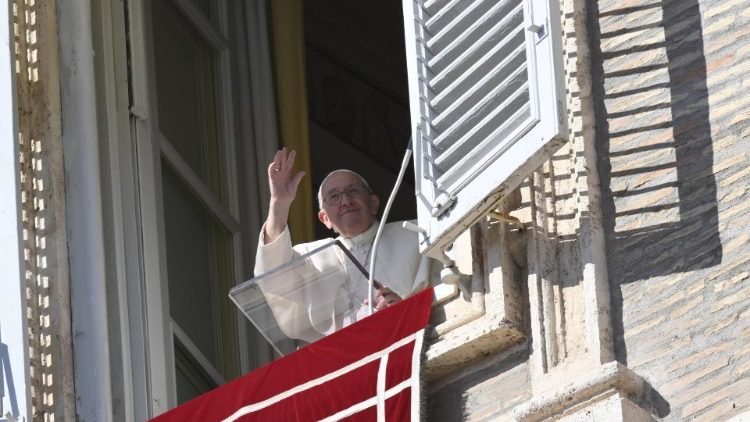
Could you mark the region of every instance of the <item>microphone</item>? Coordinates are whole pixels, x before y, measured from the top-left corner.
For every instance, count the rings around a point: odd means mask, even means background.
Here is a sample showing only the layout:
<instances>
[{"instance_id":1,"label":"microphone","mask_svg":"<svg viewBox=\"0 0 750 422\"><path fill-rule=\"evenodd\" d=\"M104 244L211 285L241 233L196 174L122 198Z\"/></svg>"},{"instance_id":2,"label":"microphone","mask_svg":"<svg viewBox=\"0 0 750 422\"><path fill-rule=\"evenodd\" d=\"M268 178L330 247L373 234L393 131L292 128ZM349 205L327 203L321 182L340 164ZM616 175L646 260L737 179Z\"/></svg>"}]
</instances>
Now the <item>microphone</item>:
<instances>
[{"instance_id":1,"label":"microphone","mask_svg":"<svg viewBox=\"0 0 750 422\"><path fill-rule=\"evenodd\" d=\"M401 184L412 154L412 138L411 135L406 149L397 178L383 212L370 253L368 286L369 308L369 315L372 314L374 300L373 291L376 283L374 280L375 262L379 243L389 213ZM382 286L376 287L381 288Z\"/></svg>"}]
</instances>

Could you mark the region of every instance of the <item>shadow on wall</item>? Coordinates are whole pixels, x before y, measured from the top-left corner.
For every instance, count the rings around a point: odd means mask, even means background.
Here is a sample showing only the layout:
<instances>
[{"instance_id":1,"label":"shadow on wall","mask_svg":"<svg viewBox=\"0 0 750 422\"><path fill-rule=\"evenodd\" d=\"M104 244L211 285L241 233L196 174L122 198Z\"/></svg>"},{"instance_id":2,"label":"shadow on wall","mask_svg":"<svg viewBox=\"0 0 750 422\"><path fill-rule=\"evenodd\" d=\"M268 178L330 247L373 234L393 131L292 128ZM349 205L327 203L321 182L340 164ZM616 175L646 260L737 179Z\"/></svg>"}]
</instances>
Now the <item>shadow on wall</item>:
<instances>
[{"instance_id":1,"label":"shadow on wall","mask_svg":"<svg viewBox=\"0 0 750 422\"><path fill-rule=\"evenodd\" d=\"M428 412L427 420L446 421L463 421L473 419L481 419L480 415L485 416L486 420L511 420L513 408L530 398L531 394L528 363L530 357L528 344L522 344L502 354L489 357L481 362L467 368L461 376L448 382L441 388L428 392L426 405Z\"/></svg>"},{"instance_id":2,"label":"shadow on wall","mask_svg":"<svg viewBox=\"0 0 750 422\"><path fill-rule=\"evenodd\" d=\"M717 189L713 171L713 157L706 70L699 4L697 0L665 0L624 8L617 1L600 1L592 4L590 19L591 24L593 83L604 213L604 222L608 246L608 266L612 298L613 323L618 361L628 363L623 337L623 300L621 286L634 281L712 267L722 262L722 250L718 228Z\"/></svg>"}]
</instances>

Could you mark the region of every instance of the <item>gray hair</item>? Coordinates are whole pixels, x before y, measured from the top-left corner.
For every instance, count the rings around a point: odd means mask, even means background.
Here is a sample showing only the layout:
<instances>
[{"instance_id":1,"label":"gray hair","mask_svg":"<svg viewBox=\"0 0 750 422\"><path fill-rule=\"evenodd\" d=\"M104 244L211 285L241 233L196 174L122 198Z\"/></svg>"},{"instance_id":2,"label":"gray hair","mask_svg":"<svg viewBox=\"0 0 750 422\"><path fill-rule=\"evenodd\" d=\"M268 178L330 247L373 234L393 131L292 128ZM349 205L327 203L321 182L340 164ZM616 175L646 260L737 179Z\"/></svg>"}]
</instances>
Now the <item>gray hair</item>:
<instances>
[{"instance_id":1,"label":"gray hair","mask_svg":"<svg viewBox=\"0 0 750 422\"><path fill-rule=\"evenodd\" d=\"M368 190L368 192L372 193L372 190L366 180L362 176L355 172L347 169L339 169L331 172L324 178L319 187L317 195L319 209L323 209L324 202L323 199L323 187L330 177L337 173L348 173L354 176L359 179L360 183Z\"/></svg>"}]
</instances>

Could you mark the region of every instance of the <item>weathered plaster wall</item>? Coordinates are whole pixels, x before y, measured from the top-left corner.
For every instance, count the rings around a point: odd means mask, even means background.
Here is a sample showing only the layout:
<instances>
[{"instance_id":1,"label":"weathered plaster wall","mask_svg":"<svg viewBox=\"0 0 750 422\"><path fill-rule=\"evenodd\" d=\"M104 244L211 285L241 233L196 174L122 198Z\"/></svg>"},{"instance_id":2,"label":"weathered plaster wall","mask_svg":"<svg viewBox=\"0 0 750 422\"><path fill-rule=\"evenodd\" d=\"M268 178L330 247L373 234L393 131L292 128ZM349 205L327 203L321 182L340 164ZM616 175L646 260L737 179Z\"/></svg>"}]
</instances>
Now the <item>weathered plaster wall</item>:
<instances>
[{"instance_id":1,"label":"weathered plaster wall","mask_svg":"<svg viewBox=\"0 0 750 422\"><path fill-rule=\"evenodd\" d=\"M31 410L34 420L75 420L75 405L71 326L70 283L68 273L65 190L61 136L60 84L58 54L57 12L55 1L39 2L16 0L12 4L16 53L15 57L19 123L18 133L24 246L26 310L28 328Z\"/></svg>"},{"instance_id":2,"label":"weathered plaster wall","mask_svg":"<svg viewBox=\"0 0 750 422\"><path fill-rule=\"evenodd\" d=\"M744 1L702 0L627 1L599 0L592 9L592 28L595 33L594 82L597 103L598 149L605 201L608 267L613 303L613 316L617 359L645 378L664 399L660 405L664 420L682 420L695 417L705 420L719 420L750 410L750 202L746 193L750 180L750 78L750 11Z\"/></svg>"}]
</instances>

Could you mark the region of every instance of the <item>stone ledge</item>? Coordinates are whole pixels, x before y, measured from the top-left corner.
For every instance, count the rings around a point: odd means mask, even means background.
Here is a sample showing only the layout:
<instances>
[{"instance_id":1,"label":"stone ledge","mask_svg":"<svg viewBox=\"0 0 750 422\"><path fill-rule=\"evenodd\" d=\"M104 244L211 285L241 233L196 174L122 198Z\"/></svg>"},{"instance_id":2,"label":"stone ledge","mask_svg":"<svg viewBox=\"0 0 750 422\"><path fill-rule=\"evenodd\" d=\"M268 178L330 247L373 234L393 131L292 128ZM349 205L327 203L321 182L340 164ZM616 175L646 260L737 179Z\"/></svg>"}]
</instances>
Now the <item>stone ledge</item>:
<instances>
[{"instance_id":1,"label":"stone ledge","mask_svg":"<svg viewBox=\"0 0 750 422\"><path fill-rule=\"evenodd\" d=\"M504 320L499 321L486 316L477 319L463 326L456 328L438 339L427 348L424 369L425 376L428 381L434 381L464 366L479 357L506 349L521 342L525 337L522 331L514 325Z\"/></svg>"},{"instance_id":2,"label":"stone ledge","mask_svg":"<svg viewBox=\"0 0 750 422\"><path fill-rule=\"evenodd\" d=\"M560 416L570 409L598 397L608 396L607 392L623 394L625 398L642 397L648 388L647 382L634 372L625 366L616 361L601 365L560 388L536 394L528 401L516 407L513 412L516 419L522 421L537 421L556 416Z\"/></svg>"}]
</instances>

